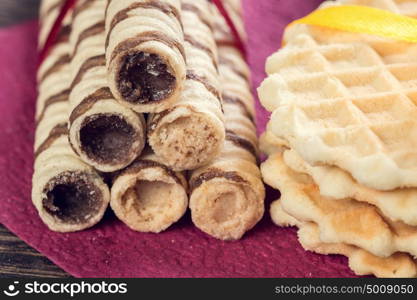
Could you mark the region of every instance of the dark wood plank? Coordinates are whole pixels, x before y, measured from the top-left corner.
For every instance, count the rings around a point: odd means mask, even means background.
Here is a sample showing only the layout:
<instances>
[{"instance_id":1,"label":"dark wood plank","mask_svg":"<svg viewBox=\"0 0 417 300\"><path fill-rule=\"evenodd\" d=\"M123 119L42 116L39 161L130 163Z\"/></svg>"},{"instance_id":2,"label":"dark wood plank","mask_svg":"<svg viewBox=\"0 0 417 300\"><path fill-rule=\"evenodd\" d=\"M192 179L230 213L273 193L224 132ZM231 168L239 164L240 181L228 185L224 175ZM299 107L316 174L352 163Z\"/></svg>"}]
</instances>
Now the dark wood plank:
<instances>
[{"instance_id":1,"label":"dark wood plank","mask_svg":"<svg viewBox=\"0 0 417 300\"><path fill-rule=\"evenodd\" d=\"M0 26L10 25L21 22L25 20L36 18L38 13L38 7L41 0L0 0Z\"/></svg>"},{"instance_id":2,"label":"dark wood plank","mask_svg":"<svg viewBox=\"0 0 417 300\"><path fill-rule=\"evenodd\" d=\"M56 278L69 277L71 276L55 265L48 259L22 241L0 224L0 278L5 277L51 277ZM0 0L0 26L5 26L36 18L38 13L38 7L40 0Z\"/></svg>"}]
</instances>

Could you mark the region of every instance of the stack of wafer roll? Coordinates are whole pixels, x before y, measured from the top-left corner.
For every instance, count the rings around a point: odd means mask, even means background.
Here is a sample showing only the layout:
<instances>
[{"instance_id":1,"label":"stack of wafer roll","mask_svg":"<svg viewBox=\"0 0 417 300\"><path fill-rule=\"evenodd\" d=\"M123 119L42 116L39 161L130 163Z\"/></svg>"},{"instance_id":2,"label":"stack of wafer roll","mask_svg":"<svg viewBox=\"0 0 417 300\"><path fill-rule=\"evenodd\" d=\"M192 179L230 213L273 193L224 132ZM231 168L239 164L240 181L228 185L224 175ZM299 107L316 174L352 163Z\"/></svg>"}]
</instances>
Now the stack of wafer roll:
<instances>
[{"instance_id":1,"label":"stack of wafer roll","mask_svg":"<svg viewBox=\"0 0 417 300\"><path fill-rule=\"evenodd\" d=\"M67 150L78 163L96 175L96 185L99 180L103 205L96 215L90 214L96 223L109 202L116 216L131 229L143 232L161 232L179 220L190 206L195 225L212 236L225 240L238 239L258 222L263 213L264 191L257 162L257 142L255 130L253 101L249 85L249 71L242 55L233 45L233 37L228 29L218 30L227 26L216 8L206 0L178 0L124 1L79 0L64 25L53 49L43 62L39 72L39 84L38 119L48 123L38 123L40 135L51 130L43 128L57 120L66 122L51 131L54 136L58 131L66 141ZM68 191L60 188L51 197L53 203L58 203L60 198L64 198L66 219L78 218L78 209L89 209L77 200L89 203L90 199L81 198L88 187ZM59 92L61 98L46 101L65 105L61 114L52 116L44 108L44 98ZM50 10L43 2L43 24L49 24L63 3ZM239 22L238 26L243 29L236 4L227 6ZM38 182L43 165L35 164L34 184ZM36 150L48 147L43 145L44 137L37 138ZM77 183L85 178L74 175L71 179ZM149 113L147 130L143 113ZM81 230L81 227L68 227L66 231ZM34 193L34 203L40 202L37 197L38 192ZM100 176L106 177L107 186ZM48 28L42 28L40 32L47 32Z\"/></svg>"},{"instance_id":2,"label":"stack of wafer roll","mask_svg":"<svg viewBox=\"0 0 417 300\"><path fill-rule=\"evenodd\" d=\"M69 61L69 54L70 50L68 29L70 18L66 18L64 29L59 35L58 41L46 59L41 65L38 72L39 92L37 104L35 144L35 159L32 194L32 200L42 220L52 230L62 232L82 230L94 225L101 220L110 200L109 189L96 170L81 161L72 150L68 141L68 131L67 127L68 119L70 82L69 73L70 66ZM45 21L46 25L50 21Z\"/></svg>"},{"instance_id":3,"label":"stack of wafer roll","mask_svg":"<svg viewBox=\"0 0 417 300\"><path fill-rule=\"evenodd\" d=\"M264 182L281 191L281 198L273 203L270 210L272 218L277 225L284 226L291 225L299 227L298 233L300 242L305 249L324 254L341 254L349 257L349 265L355 273L360 275L371 274L381 277L417 277L417 214L415 208L417 204L417 156L415 150L417 143L417 115L416 100L417 60L415 56L416 45L365 34L346 32L312 25L294 24L285 31L284 38L285 46L267 60L266 69L268 76L258 90L261 102L272 114L265 135L261 138L262 148L270 157L261 166ZM361 5L387 10L399 14L417 17L415 1L392 1L340 0L324 2L319 9L343 5Z\"/></svg>"},{"instance_id":4,"label":"stack of wafer roll","mask_svg":"<svg viewBox=\"0 0 417 300\"><path fill-rule=\"evenodd\" d=\"M254 122L254 104L250 88L248 76L248 68L241 53L232 46L233 42L230 33L217 40L219 55L219 71L221 79L224 103L224 110L226 129L226 139L221 152L210 164L192 171L190 181L190 208L194 224L203 231L217 238L225 240L235 240L240 238L260 220L264 211L264 188L257 162L257 143L256 130ZM228 28L216 8L212 7L215 23L214 28ZM222 36L218 32L217 36Z\"/></svg>"}]
</instances>

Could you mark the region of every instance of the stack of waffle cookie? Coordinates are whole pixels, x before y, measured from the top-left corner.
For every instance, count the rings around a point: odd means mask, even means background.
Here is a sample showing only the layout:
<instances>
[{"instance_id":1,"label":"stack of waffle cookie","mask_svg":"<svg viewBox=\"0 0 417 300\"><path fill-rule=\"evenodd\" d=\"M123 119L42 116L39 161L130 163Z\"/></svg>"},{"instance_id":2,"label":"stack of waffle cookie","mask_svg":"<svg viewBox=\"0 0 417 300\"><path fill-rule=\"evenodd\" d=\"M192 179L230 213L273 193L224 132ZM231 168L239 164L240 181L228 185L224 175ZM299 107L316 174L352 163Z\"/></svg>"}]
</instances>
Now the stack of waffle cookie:
<instances>
[{"instance_id":1,"label":"stack of waffle cookie","mask_svg":"<svg viewBox=\"0 0 417 300\"><path fill-rule=\"evenodd\" d=\"M262 172L265 182L281 192L281 198L273 203L270 210L273 221L280 226L297 226L299 241L306 250L324 254L341 254L349 257L349 266L358 275L373 274L379 277L415 277L417 273L417 141L417 45L364 34L344 32L316 26L298 24L288 27L284 36L285 46L267 60L266 69L268 76L258 90L262 105L273 113L261 141L262 150L269 156L262 166ZM371 0L325 1L320 8L345 4L370 6L417 18L417 1Z\"/></svg>"}]
</instances>

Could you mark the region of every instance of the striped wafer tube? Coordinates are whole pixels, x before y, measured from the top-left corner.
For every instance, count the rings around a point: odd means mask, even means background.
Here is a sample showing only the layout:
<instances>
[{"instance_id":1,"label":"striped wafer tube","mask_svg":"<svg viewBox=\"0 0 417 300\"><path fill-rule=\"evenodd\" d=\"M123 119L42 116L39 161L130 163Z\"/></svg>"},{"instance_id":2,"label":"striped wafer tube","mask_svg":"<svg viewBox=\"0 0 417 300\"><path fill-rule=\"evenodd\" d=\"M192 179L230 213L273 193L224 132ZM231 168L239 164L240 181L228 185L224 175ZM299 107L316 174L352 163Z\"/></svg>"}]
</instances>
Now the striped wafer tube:
<instances>
[{"instance_id":1,"label":"striped wafer tube","mask_svg":"<svg viewBox=\"0 0 417 300\"><path fill-rule=\"evenodd\" d=\"M47 1L43 0L40 5L39 12L39 22L40 24L38 42L38 48L41 49L43 48L45 44L49 34L53 27L55 20L57 19L61 9L65 1L66 0L51 0Z\"/></svg>"},{"instance_id":2,"label":"striped wafer tube","mask_svg":"<svg viewBox=\"0 0 417 300\"><path fill-rule=\"evenodd\" d=\"M94 225L101 220L110 200L110 193L108 187L96 171L81 161L72 150L68 141L68 132L67 125L69 104L68 100L70 83L69 72L69 59L61 59L69 55L68 33L69 19L65 19L66 29L61 32L59 41L42 64L38 70L39 93L37 104L35 141L35 160L32 191L32 200L43 222L52 230L62 232L70 232L84 229Z\"/></svg>"},{"instance_id":3,"label":"striped wafer tube","mask_svg":"<svg viewBox=\"0 0 417 300\"><path fill-rule=\"evenodd\" d=\"M180 6L180 0L108 0L108 6L106 12L106 56L109 86L116 99L139 112L160 112L169 108L178 98L183 87L186 73L184 45Z\"/></svg>"},{"instance_id":4,"label":"striped wafer tube","mask_svg":"<svg viewBox=\"0 0 417 300\"><path fill-rule=\"evenodd\" d=\"M242 6L242 0L223 0L223 4L230 17L234 24L240 36L243 40L246 40L246 32L244 26L242 15L243 15ZM221 25L222 21L220 19L217 25ZM223 28L218 26L217 26L216 28ZM227 38L230 38L230 34L229 37ZM226 32L228 31L227 29Z\"/></svg>"},{"instance_id":5,"label":"striped wafer tube","mask_svg":"<svg viewBox=\"0 0 417 300\"><path fill-rule=\"evenodd\" d=\"M217 238L225 240L233 240L241 238L245 232L252 228L261 218L264 212L264 201L265 191L257 161L257 145L256 128L254 122L254 104L248 78L249 73L248 68L241 54L228 43L224 44L219 42L218 47L220 61L219 69L223 91L225 121L226 127L226 139L222 151L213 162L192 172L190 180L190 208L194 224L203 231ZM221 17L217 16L216 20L222 21Z\"/></svg>"},{"instance_id":6,"label":"striped wafer tube","mask_svg":"<svg viewBox=\"0 0 417 300\"><path fill-rule=\"evenodd\" d=\"M173 171L148 149L142 156L128 167L115 176L111 190L111 206L117 217L133 230L144 232L161 232L180 219L184 214L188 206L187 183L183 173Z\"/></svg>"},{"instance_id":7,"label":"striped wafer tube","mask_svg":"<svg viewBox=\"0 0 417 300\"><path fill-rule=\"evenodd\" d=\"M149 142L156 154L162 158L166 164L177 170L188 170L203 166L208 163L219 154L225 138L225 130L219 79L217 67L218 63L217 49L212 30L212 15L209 8L209 2L205 0L182 0L182 11L185 41L185 50L187 58L187 74L184 89L177 103L169 109L157 114L151 115L148 120L148 136Z\"/></svg>"},{"instance_id":8,"label":"striped wafer tube","mask_svg":"<svg viewBox=\"0 0 417 300\"><path fill-rule=\"evenodd\" d=\"M114 98L108 86L107 79L107 70L105 64L105 16L106 0L79 0L75 8L73 18L73 26L70 40L72 57L71 66L71 90L70 97L71 111L69 115L70 133L70 141L73 148L83 161L104 172L111 172L124 168L139 156L145 144L146 131L144 117L119 103Z\"/></svg>"}]
</instances>

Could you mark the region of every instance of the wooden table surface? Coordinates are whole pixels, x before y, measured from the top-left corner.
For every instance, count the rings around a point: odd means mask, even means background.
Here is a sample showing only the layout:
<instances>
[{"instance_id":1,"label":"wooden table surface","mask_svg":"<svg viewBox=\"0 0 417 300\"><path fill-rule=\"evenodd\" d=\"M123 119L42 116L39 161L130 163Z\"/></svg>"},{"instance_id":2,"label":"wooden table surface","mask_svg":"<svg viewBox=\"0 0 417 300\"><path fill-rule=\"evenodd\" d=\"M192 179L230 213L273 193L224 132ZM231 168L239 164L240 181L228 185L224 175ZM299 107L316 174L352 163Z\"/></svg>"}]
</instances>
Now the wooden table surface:
<instances>
[{"instance_id":1,"label":"wooden table surface","mask_svg":"<svg viewBox=\"0 0 417 300\"><path fill-rule=\"evenodd\" d=\"M0 277L53 277L57 278L66 277L71 276L55 265L41 254L26 244L0 224ZM26 20L36 18L40 0L0 0L0 26L6 26L22 22Z\"/></svg>"}]
</instances>

